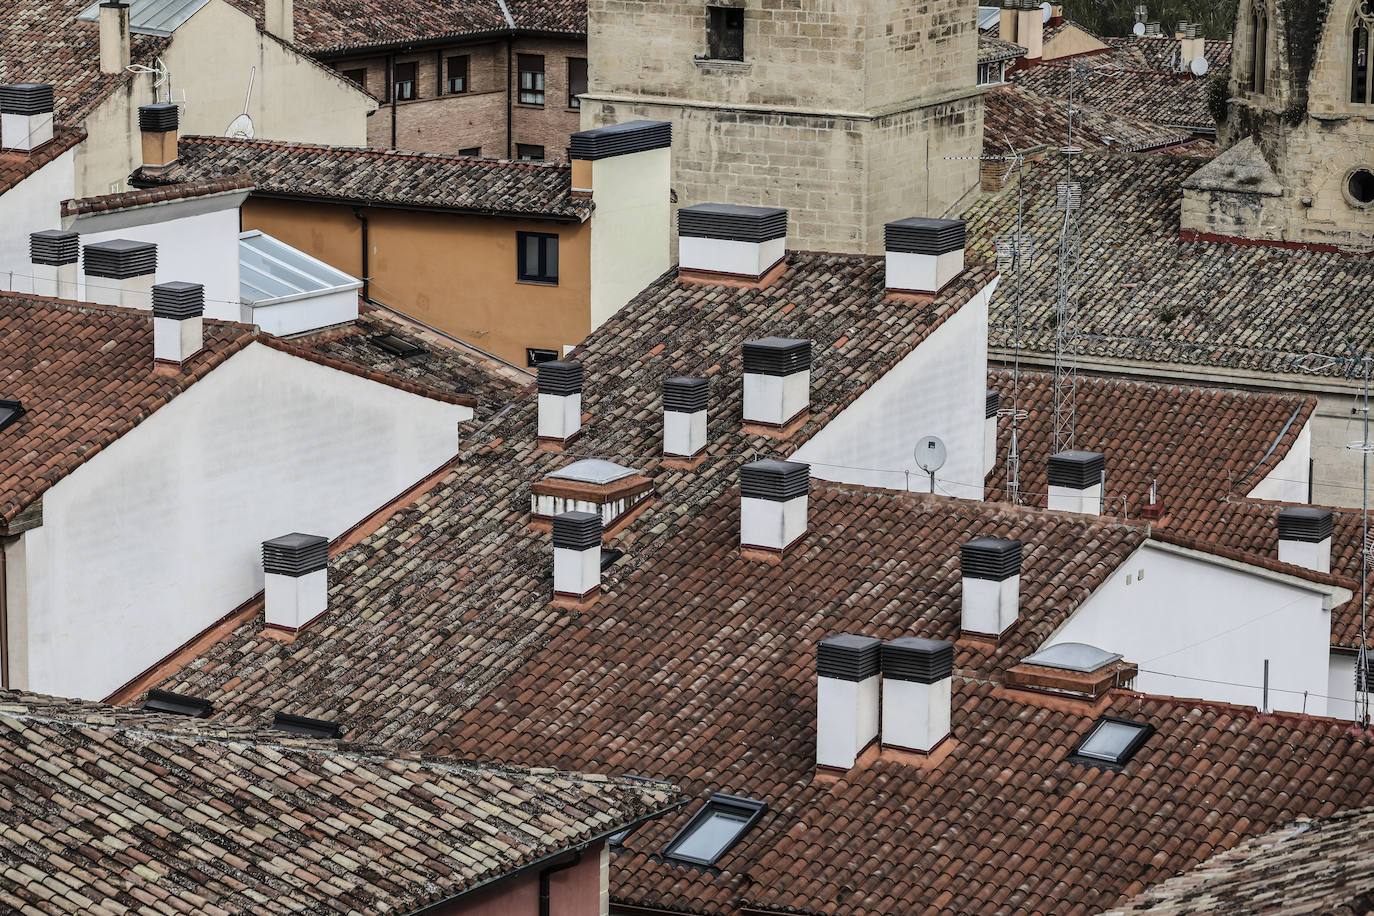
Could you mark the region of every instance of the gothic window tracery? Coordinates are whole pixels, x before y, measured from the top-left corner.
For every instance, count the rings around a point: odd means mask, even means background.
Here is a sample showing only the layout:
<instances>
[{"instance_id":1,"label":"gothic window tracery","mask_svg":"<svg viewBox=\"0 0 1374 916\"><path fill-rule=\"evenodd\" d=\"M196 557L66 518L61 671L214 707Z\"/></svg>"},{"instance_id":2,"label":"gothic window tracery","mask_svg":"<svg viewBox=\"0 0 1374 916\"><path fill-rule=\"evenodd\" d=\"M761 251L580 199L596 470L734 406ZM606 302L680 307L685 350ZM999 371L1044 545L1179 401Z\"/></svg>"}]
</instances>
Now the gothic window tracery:
<instances>
[{"instance_id":1,"label":"gothic window tracery","mask_svg":"<svg viewBox=\"0 0 1374 916\"><path fill-rule=\"evenodd\" d=\"M1267 18L1262 0L1256 0L1253 7L1251 19L1252 50L1251 57L1252 67L1249 82L1253 92L1261 94L1265 92L1268 41Z\"/></svg>"},{"instance_id":2,"label":"gothic window tracery","mask_svg":"<svg viewBox=\"0 0 1374 916\"><path fill-rule=\"evenodd\" d=\"M1351 77L1350 100L1353 104L1370 104L1374 99L1374 84L1371 79L1371 39L1371 35L1374 31L1374 0L1362 0L1357 6L1351 31Z\"/></svg>"}]
</instances>

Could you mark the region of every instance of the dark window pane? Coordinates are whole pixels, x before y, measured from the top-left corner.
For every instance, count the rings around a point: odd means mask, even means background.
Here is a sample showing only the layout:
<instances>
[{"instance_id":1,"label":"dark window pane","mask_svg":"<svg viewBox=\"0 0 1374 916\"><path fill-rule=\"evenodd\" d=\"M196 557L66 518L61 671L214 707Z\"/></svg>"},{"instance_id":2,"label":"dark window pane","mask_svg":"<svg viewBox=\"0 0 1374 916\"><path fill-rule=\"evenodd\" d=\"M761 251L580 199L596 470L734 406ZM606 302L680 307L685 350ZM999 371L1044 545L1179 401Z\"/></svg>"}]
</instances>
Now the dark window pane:
<instances>
[{"instance_id":1,"label":"dark window pane","mask_svg":"<svg viewBox=\"0 0 1374 916\"><path fill-rule=\"evenodd\" d=\"M401 101L414 99L417 74L417 64L413 62L407 63L396 63L394 69L394 84L393 91L395 99Z\"/></svg>"},{"instance_id":2,"label":"dark window pane","mask_svg":"<svg viewBox=\"0 0 1374 916\"><path fill-rule=\"evenodd\" d=\"M743 60L743 29L744 17L742 8L708 7L708 54L710 58L724 60Z\"/></svg>"},{"instance_id":3,"label":"dark window pane","mask_svg":"<svg viewBox=\"0 0 1374 916\"><path fill-rule=\"evenodd\" d=\"M448 93L461 93L467 91L468 85L468 71L469 59L468 55L448 57L446 64L446 72L447 78L446 89Z\"/></svg>"},{"instance_id":4,"label":"dark window pane","mask_svg":"<svg viewBox=\"0 0 1374 916\"><path fill-rule=\"evenodd\" d=\"M1369 101L1369 68L1370 36L1369 29L1363 25L1359 25L1354 29L1353 38L1351 96L1351 102L1363 105Z\"/></svg>"},{"instance_id":5,"label":"dark window pane","mask_svg":"<svg viewBox=\"0 0 1374 916\"><path fill-rule=\"evenodd\" d=\"M517 144L517 158L521 160L532 161L543 160L545 157L545 148L539 145L525 144Z\"/></svg>"},{"instance_id":6,"label":"dark window pane","mask_svg":"<svg viewBox=\"0 0 1374 916\"><path fill-rule=\"evenodd\" d=\"M543 105L545 101L544 92L545 88L544 59L541 55L523 55L518 55L519 83L519 102L526 104Z\"/></svg>"},{"instance_id":7,"label":"dark window pane","mask_svg":"<svg viewBox=\"0 0 1374 916\"><path fill-rule=\"evenodd\" d=\"M342 76L354 82L361 87L366 87L367 68L359 68L357 69L351 69L342 71Z\"/></svg>"},{"instance_id":8,"label":"dark window pane","mask_svg":"<svg viewBox=\"0 0 1374 916\"><path fill-rule=\"evenodd\" d=\"M571 109L580 107L579 95L586 92L588 80L587 60L583 58L568 58L568 76L569 96L568 105Z\"/></svg>"},{"instance_id":9,"label":"dark window pane","mask_svg":"<svg viewBox=\"0 0 1374 916\"><path fill-rule=\"evenodd\" d=\"M558 236L553 234L537 233L517 233L518 259L518 279L525 281L549 283L554 284L558 282Z\"/></svg>"},{"instance_id":10,"label":"dark window pane","mask_svg":"<svg viewBox=\"0 0 1374 916\"><path fill-rule=\"evenodd\" d=\"M464 156L480 157L481 153L481 147L472 147L468 148L459 149L459 155Z\"/></svg>"}]
</instances>

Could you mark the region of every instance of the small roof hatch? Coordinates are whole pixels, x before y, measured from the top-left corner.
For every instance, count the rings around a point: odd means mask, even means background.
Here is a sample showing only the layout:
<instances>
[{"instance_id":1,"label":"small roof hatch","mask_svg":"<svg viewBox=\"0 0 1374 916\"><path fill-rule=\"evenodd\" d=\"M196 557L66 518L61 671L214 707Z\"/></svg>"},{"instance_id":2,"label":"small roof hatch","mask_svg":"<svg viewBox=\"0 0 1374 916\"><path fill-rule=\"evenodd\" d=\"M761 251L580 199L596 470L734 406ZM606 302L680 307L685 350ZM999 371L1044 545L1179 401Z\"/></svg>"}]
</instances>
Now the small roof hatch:
<instances>
[{"instance_id":1,"label":"small roof hatch","mask_svg":"<svg viewBox=\"0 0 1374 916\"><path fill-rule=\"evenodd\" d=\"M604 485L635 475L635 471L615 463L601 459L582 459L551 473L548 477L598 485Z\"/></svg>"},{"instance_id":2,"label":"small roof hatch","mask_svg":"<svg viewBox=\"0 0 1374 916\"><path fill-rule=\"evenodd\" d=\"M1121 660L1122 656L1088 644L1073 642L1066 642L1044 648L1024 659L1024 663L1072 671L1087 673L1097 671L1108 665Z\"/></svg>"}]
</instances>

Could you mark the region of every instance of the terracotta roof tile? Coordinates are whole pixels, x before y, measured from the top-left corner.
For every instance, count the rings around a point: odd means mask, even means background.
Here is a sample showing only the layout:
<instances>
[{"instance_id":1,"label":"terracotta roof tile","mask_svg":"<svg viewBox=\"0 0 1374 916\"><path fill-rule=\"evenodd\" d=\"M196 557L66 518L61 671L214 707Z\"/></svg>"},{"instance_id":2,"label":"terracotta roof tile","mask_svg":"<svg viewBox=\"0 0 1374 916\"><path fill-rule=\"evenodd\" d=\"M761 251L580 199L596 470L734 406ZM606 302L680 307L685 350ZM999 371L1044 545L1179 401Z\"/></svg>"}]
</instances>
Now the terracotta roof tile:
<instances>
[{"instance_id":1,"label":"terracotta roof tile","mask_svg":"<svg viewBox=\"0 0 1374 916\"><path fill-rule=\"evenodd\" d=\"M0 194L7 192L20 182L74 147L85 138L84 132L69 127L60 127L55 130L53 140L32 152L0 151Z\"/></svg>"},{"instance_id":2,"label":"terracotta roof tile","mask_svg":"<svg viewBox=\"0 0 1374 916\"><path fill-rule=\"evenodd\" d=\"M977 51L979 63L1017 59L1027 54L1027 49L1013 42L1003 40L988 34L979 34L978 39Z\"/></svg>"},{"instance_id":3,"label":"terracotta roof tile","mask_svg":"<svg viewBox=\"0 0 1374 916\"><path fill-rule=\"evenodd\" d=\"M253 186L252 179L245 175L240 175L131 191L86 198L63 200L61 206L62 216L71 216L99 212L114 211L170 201L194 198L242 190L250 190Z\"/></svg>"},{"instance_id":4,"label":"terracotta roof tile","mask_svg":"<svg viewBox=\"0 0 1374 916\"><path fill-rule=\"evenodd\" d=\"M1006 154L1008 145L1019 151L1045 146L1057 149L1065 144L1067 137L1067 99L1038 91L1018 82L989 91L985 96L984 154L994 156ZM1128 152L1146 150L1188 142L1193 138L1189 131L1076 103L1074 144L1091 149L1114 149Z\"/></svg>"}]
</instances>

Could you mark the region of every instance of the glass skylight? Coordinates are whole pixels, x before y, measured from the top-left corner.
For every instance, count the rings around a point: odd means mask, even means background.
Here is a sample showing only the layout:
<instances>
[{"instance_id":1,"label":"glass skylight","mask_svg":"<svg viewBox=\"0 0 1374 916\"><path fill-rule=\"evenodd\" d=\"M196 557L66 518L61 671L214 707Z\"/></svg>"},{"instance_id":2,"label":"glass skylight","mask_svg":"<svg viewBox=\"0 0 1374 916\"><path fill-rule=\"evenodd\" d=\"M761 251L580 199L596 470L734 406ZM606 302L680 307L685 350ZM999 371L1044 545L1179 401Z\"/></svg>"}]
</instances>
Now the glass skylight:
<instances>
[{"instance_id":1,"label":"glass skylight","mask_svg":"<svg viewBox=\"0 0 1374 916\"><path fill-rule=\"evenodd\" d=\"M24 413L22 404L19 400L0 399L0 431L17 420Z\"/></svg>"},{"instance_id":2,"label":"glass skylight","mask_svg":"<svg viewBox=\"0 0 1374 916\"><path fill-rule=\"evenodd\" d=\"M1025 663L1085 673L1096 671L1107 665L1122 659L1121 654L1111 653L1092 645L1073 642L1066 642L1047 647L1024 659Z\"/></svg>"},{"instance_id":3,"label":"glass skylight","mask_svg":"<svg viewBox=\"0 0 1374 916\"><path fill-rule=\"evenodd\" d=\"M584 459L575 462L550 474L551 478L564 479L589 484L604 485L634 475L634 470L603 459Z\"/></svg>"},{"instance_id":4,"label":"glass skylight","mask_svg":"<svg viewBox=\"0 0 1374 916\"><path fill-rule=\"evenodd\" d=\"M280 241L257 230L241 233L239 251L240 273L240 299L253 306L359 288L361 282L329 265L291 247Z\"/></svg>"},{"instance_id":5,"label":"glass skylight","mask_svg":"<svg viewBox=\"0 0 1374 916\"><path fill-rule=\"evenodd\" d=\"M1073 752L1076 756L1113 765L1121 765L1128 761L1146 741L1153 730L1148 724L1132 722L1128 720L1106 717L1097 722L1093 728Z\"/></svg>"},{"instance_id":6,"label":"glass skylight","mask_svg":"<svg viewBox=\"0 0 1374 916\"><path fill-rule=\"evenodd\" d=\"M763 802L721 794L716 794L701 808L671 842L664 853L667 857L701 865L711 866L740 839L743 834L760 818L766 807Z\"/></svg>"}]
</instances>

